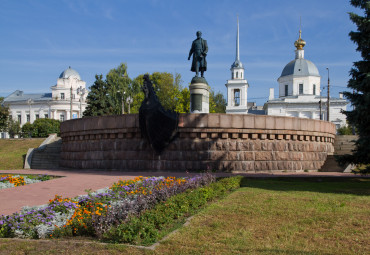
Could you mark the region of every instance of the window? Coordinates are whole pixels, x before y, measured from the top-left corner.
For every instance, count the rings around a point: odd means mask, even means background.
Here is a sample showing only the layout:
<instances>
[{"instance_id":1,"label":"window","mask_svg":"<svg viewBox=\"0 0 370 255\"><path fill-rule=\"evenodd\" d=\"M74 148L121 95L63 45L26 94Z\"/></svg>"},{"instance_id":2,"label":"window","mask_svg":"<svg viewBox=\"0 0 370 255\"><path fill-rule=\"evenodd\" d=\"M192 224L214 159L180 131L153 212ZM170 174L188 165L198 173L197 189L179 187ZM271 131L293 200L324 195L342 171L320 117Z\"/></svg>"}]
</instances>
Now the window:
<instances>
[{"instance_id":1,"label":"window","mask_svg":"<svg viewBox=\"0 0 370 255\"><path fill-rule=\"evenodd\" d=\"M288 85L285 85L285 96L288 96Z\"/></svg>"},{"instance_id":2,"label":"window","mask_svg":"<svg viewBox=\"0 0 370 255\"><path fill-rule=\"evenodd\" d=\"M235 89L234 92L234 104L235 106L239 106L240 104L240 91L239 89Z\"/></svg>"},{"instance_id":3,"label":"window","mask_svg":"<svg viewBox=\"0 0 370 255\"><path fill-rule=\"evenodd\" d=\"M241 73L241 78L240 76L241 80L243 77L243 73L241 71L240 75Z\"/></svg>"},{"instance_id":4,"label":"window","mask_svg":"<svg viewBox=\"0 0 370 255\"><path fill-rule=\"evenodd\" d=\"M65 94L63 93L61 93L61 99L64 100L65 98Z\"/></svg>"},{"instance_id":5,"label":"window","mask_svg":"<svg viewBox=\"0 0 370 255\"><path fill-rule=\"evenodd\" d=\"M63 122L64 120L64 115L61 114L60 117L60 121Z\"/></svg>"},{"instance_id":6,"label":"window","mask_svg":"<svg viewBox=\"0 0 370 255\"><path fill-rule=\"evenodd\" d=\"M232 72L232 79L234 79L234 72Z\"/></svg>"},{"instance_id":7,"label":"window","mask_svg":"<svg viewBox=\"0 0 370 255\"><path fill-rule=\"evenodd\" d=\"M17 118L18 118L18 122L21 124L22 123L22 119L21 115L18 115Z\"/></svg>"},{"instance_id":8,"label":"window","mask_svg":"<svg viewBox=\"0 0 370 255\"><path fill-rule=\"evenodd\" d=\"M72 98L75 99L75 94L72 94Z\"/></svg>"},{"instance_id":9,"label":"window","mask_svg":"<svg viewBox=\"0 0 370 255\"><path fill-rule=\"evenodd\" d=\"M303 93L303 84L299 84L299 94L302 95Z\"/></svg>"},{"instance_id":10,"label":"window","mask_svg":"<svg viewBox=\"0 0 370 255\"><path fill-rule=\"evenodd\" d=\"M36 114L35 117L36 120L39 119L39 114Z\"/></svg>"},{"instance_id":11,"label":"window","mask_svg":"<svg viewBox=\"0 0 370 255\"><path fill-rule=\"evenodd\" d=\"M46 118L48 118L48 114L44 114L44 118L48 119Z\"/></svg>"},{"instance_id":12,"label":"window","mask_svg":"<svg viewBox=\"0 0 370 255\"><path fill-rule=\"evenodd\" d=\"M236 72L236 78L238 78L238 72Z\"/></svg>"},{"instance_id":13,"label":"window","mask_svg":"<svg viewBox=\"0 0 370 255\"><path fill-rule=\"evenodd\" d=\"M313 84L313 95L316 95L316 86L317 85Z\"/></svg>"},{"instance_id":14,"label":"window","mask_svg":"<svg viewBox=\"0 0 370 255\"><path fill-rule=\"evenodd\" d=\"M30 114L28 114L26 115L27 119L27 122L30 122Z\"/></svg>"}]
</instances>

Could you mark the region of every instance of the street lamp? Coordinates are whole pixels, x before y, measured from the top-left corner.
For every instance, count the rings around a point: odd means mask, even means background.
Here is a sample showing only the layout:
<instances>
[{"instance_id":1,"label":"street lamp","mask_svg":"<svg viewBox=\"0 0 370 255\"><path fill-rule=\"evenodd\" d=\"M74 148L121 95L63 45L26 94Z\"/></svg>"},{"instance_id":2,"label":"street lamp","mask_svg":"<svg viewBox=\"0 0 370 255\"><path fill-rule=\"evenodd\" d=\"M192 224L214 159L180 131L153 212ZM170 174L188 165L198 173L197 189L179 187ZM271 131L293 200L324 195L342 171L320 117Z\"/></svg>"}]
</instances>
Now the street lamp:
<instances>
[{"instance_id":1,"label":"street lamp","mask_svg":"<svg viewBox=\"0 0 370 255\"><path fill-rule=\"evenodd\" d=\"M324 119L322 117L322 91L326 89L325 88L324 86L322 90L320 88L320 99L319 103L320 113L320 120Z\"/></svg>"},{"instance_id":2,"label":"street lamp","mask_svg":"<svg viewBox=\"0 0 370 255\"><path fill-rule=\"evenodd\" d=\"M122 114L124 114L124 99L125 91L122 92L118 90L117 92L120 93L122 93L122 101L121 99L122 103Z\"/></svg>"},{"instance_id":3,"label":"street lamp","mask_svg":"<svg viewBox=\"0 0 370 255\"><path fill-rule=\"evenodd\" d=\"M29 106L29 121L31 124L31 104L35 103L34 102L32 99L28 99L27 102Z\"/></svg>"},{"instance_id":4,"label":"street lamp","mask_svg":"<svg viewBox=\"0 0 370 255\"><path fill-rule=\"evenodd\" d=\"M80 104L80 111L79 116L81 119L82 115L82 103L85 92L86 94L86 90L84 87L83 89L81 85L77 90L77 94L81 97L79 98Z\"/></svg>"},{"instance_id":5,"label":"street lamp","mask_svg":"<svg viewBox=\"0 0 370 255\"><path fill-rule=\"evenodd\" d=\"M128 95L128 99L127 97L126 101L128 105L128 112L130 115L130 105L132 104L133 100L130 95L129 97Z\"/></svg>"},{"instance_id":6,"label":"street lamp","mask_svg":"<svg viewBox=\"0 0 370 255\"><path fill-rule=\"evenodd\" d=\"M327 87L328 85L327 96L327 121L330 121L330 117L329 119L330 115L330 85L329 72L329 68L325 68L328 70L328 83Z\"/></svg>"}]
</instances>

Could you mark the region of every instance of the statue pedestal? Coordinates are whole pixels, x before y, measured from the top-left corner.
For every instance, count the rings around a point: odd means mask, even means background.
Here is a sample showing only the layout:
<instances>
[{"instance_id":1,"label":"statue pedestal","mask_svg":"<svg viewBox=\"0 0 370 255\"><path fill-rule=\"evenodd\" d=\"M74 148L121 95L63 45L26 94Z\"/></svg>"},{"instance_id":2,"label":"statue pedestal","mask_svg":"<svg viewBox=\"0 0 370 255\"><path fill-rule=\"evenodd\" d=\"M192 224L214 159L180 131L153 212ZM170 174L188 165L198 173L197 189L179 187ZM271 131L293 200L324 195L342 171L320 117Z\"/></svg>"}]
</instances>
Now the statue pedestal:
<instances>
[{"instance_id":1,"label":"statue pedestal","mask_svg":"<svg viewBox=\"0 0 370 255\"><path fill-rule=\"evenodd\" d=\"M189 86L190 96L190 112L193 113L209 113L209 92L210 88L205 78L201 77L194 77L191 82Z\"/></svg>"}]
</instances>

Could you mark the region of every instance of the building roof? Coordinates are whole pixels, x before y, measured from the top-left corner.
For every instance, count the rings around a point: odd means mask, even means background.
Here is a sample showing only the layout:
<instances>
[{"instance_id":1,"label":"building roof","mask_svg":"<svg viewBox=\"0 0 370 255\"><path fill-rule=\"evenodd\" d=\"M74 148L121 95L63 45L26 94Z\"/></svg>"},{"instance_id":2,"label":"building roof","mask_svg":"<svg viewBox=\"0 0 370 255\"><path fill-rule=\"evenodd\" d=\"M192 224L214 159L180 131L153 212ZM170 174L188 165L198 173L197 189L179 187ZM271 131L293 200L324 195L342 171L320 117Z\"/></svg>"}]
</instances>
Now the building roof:
<instances>
[{"instance_id":1,"label":"building roof","mask_svg":"<svg viewBox=\"0 0 370 255\"><path fill-rule=\"evenodd\" d=\"M319 71L318 70L316 66L310 61L302 58L298 58L291 61L285 66L282 72L280 77L291 75L298 76L315 76L320 77Z\"/></svg>"},{"instance_id":2,"label":"building roof","mask_svg":"<svg viewBox=\"0 0 370 255\"><path fill-rule=\"evenodd\" d=\"M297 104L295 103L302 104L313 103L317 103L321 100L319 95L314 96L312 95L301 95L297 96L290 96L271 99L270 99L266 102L270 104L273 103L292 103ZM345 99L344 98L330 97L330 102L333 103L343 103L348 104L349 102ZM323 103L326 103L327 97L321 95L321 99Z\"/></svg>"},{"instance_id":3,"label":"building roof","mask_svg":"<svg viewBox=\"0 0 370 255\"><path fill-rule=\"evenodd\" d=\"M81 80L81 78L79 74L76 70L72 69L69 65L69 68L65 70L60 74L59 78L65 79L72 78L78 78L76 79Z\"/></svg>"},{"instance_id":4,"label":"building roof","mask_svg":"<svg viewBox=\"0 0 370 255\"><path fill-rule=\"evenodd\" d=\"M52 99L52 93L48 93L32 94L24 94L24 92L19 90L17 90L11 94L4 99L4 103L8 103L26 101L30 100L35 101L48 101Z\"/></svg>"}]
</instances>

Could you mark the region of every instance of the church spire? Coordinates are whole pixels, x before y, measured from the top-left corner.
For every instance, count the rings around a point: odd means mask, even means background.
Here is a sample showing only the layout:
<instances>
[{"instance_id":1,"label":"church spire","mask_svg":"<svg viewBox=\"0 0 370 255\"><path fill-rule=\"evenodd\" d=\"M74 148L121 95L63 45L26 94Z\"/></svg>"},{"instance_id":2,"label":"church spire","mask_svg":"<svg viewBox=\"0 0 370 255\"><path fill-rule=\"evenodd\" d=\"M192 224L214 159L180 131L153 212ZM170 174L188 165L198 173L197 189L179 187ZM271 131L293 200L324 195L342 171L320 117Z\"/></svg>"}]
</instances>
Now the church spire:
<instances>
[{"instance_id":1,"label":"church spire","mask_svg":"<svg viewBox=\"0 0 370 255\"><path fill-rule=\"evenodd\" d=\"M239 19L237 15L237 28L236 45L236 55L235 60L231 67L232 69L235 68L243 68L243 65L241 61L240 60L239 42Z\"/></svg>"},{"instance_id":2,"label":"church spire","mask_svg":"<svg viewBox=\"0 0 370 255\"><path fill-rule=\"evenodd\" d=\"M239 61L240 62L239 47L239 19L237 15L237 32L236 47L236 57L235 61Z\"/></svg>"}]
</instances>

